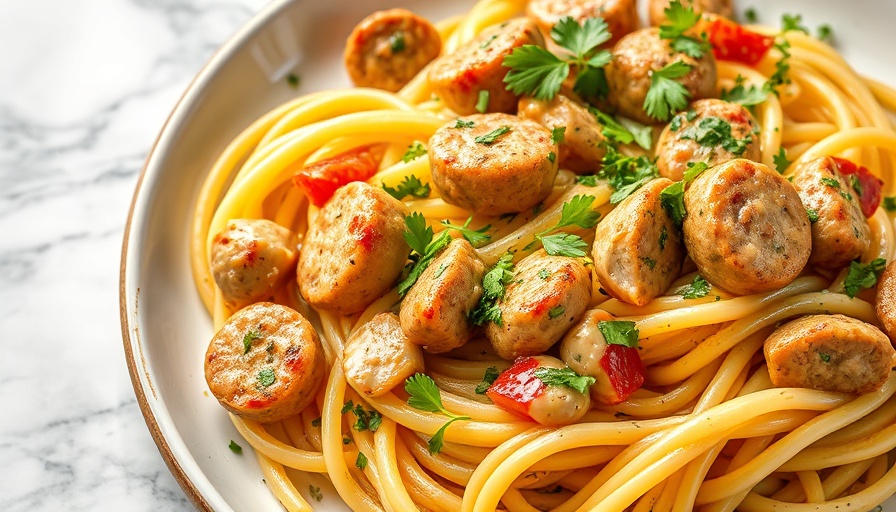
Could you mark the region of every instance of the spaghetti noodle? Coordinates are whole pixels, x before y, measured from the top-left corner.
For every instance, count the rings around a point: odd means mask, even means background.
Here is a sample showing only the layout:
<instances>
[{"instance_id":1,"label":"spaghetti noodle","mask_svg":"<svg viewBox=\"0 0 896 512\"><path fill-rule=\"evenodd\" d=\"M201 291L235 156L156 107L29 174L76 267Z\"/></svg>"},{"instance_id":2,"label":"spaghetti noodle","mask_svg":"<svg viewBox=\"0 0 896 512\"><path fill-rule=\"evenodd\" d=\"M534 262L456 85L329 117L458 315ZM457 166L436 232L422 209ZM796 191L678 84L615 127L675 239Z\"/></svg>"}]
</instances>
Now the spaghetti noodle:
<instances>
[{"instance_id":1,"label":"spaghetti noodle","mask_svg":"<svg viewBox=\"0 0 896 512\"><path fill-rule=\"evenodd\" d=\"M868 294L851 299L842 293L846 273L806 272L782 289L738 297L715 288L704 298L687 299L670 294L638 307L596 293L590 305L636 324L647 375L645 386L619 405L596 405L577 423L552 429L518 418L474 392L488 366L508 367L495 356L464 358L483 349L480 340L460 352L425 356L426 371L439 386L446 410L472 418L449 426L441 453L431 454L425 444L445 423L445 416L412 408L399 387L376 398L364 397L348 385L339 360L349 335L377 314L392 309L400 300L394 289L358 314L346 316L311 309L300 298L294 282L276 293L275 299L312 319L322 340L329 372L316 400L299 415L269 425L230 416L240 433L255 450L269 487L288 510L310 510L305 489L295 489L290 470L325 474L351 509L398 511L420 509L438 511L536 510L663 511L871 510L896 492L896 473L891 454L896 445L896 377L891 376L879 391L859 396L806 389L774 388L762 358L762 343L776 324L788 318L817 313L838 313L878 325ZM231 143L210 172L198 199L192 230L191 263L198 290L219 329L232 313L212 279L208 261L213 239L232 218L266 218L303 235L320 211L291 183L297 163L307 165L365 145L385 148L372 185L395 187L409 175L431 182L429 155L403 162L405 147L424 140L456 116L435 100L424 72L395 94L363 88L304 95L264 115ZM896 136L888 114L896 105L896 90L857 75L831 47L795 30L778 36L790 42L790 82L755 107L762 163L772 167L781 147L797 166L822 155L842 155L873 169L884 182L884 195L896 194ZM597 211L609 212L612 189L603 181L593 188L575 183L573 174L561 170L543 211L494 224L491 241L476 251L488 266L511 248L521 249L558 220L563 203L579 193L593 195ZM523 0L482 0L468 14L439 24L444 53L451 53L486 27L521 14ZM717 89L730 88L739 75L747 86L765 84L781 54L773 49L755 67L719 60ZM893 259L896 245L893 213L879 208L869 220L873 241L861 260ZM470 213L434 197L405 202L438 229L440 220L462 225ZM375 432L354 429L343 405L350 401L384 417ZM693 269L684 272L670 290L692 281ZM636 155L640 150L631 144L621 150ZM357 467L359 453L365 455L366 467ZM750 27L773 36L771 28Z\"/></svg>"}]
</instances>

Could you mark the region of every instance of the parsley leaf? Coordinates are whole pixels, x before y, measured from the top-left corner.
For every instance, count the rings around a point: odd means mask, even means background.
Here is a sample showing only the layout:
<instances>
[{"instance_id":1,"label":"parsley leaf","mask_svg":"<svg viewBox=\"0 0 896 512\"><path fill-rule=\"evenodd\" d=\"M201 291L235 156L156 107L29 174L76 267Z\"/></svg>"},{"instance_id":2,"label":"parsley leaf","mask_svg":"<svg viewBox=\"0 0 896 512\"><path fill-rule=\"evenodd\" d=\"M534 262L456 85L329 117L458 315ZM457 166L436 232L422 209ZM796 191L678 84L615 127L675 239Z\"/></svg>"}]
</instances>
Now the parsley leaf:
<instances>
[{"instance_id":1,"label":"parsley leaf","mask_svg":"<svg viewBox=\"0 0 896 512\"><path fill-rule=\"evenodd\" d=\"M320 488L312 485L309 485L309 492L312 497L315 501L320 502L323 498L323 496L320 490Z\"/></svg>"},{"instance_id":2,"label":"parsley leaf","mask_svg":"<svg viewBox=\"0 0 896 512\"><path fill-rule=\"evenodd\" d=\"M375 410L365 410L362 405L359 404L354 406L355 407L349 410L356 416L357 420L354 425L355 430L360 431L368 430L374 432L378 429L382 422L382 414Z\"/></svg>"},{"instance_id":3,"label":"parsley leaf","mask_svg":"<svg viewBox=\"0 0 896 512\"><path fill-rule=\"evenodd\" d=\"M536 237L541 241L547 254L554 256L579 257L585 257L587 253L583 250L589 247L579 236L567 233L561 232L556 234Z\"/></svg>"},{"instance_id":4,"label":"parsley leaf","mask_svg":"<svg viewBox=\"0 0 896 512\"><path fill-rule=\"evenodd\" d=\"M474 138L474 142L486 145L490 145L494 143L502 136L511 131L510 127L505 125L498 128L486 134Z\"/></svg>"},{"instance_id":5,"label":"parsley leaf","mask_svg":"<svg viewBox=\"0 0 896 512\"><path fill-rule=\"evenodd\" d=\"M429 197L431 190L430 185L422 183L419 178L412 174L405 177L401 183L395 188L383 185L383 189L394 198L401 200L409 195L418 198L425 198Z\"/></svg>"},{"instance_id":6,"label":"parsley leaf","mask_svg":"<svg viewBox=\"0 0 896 512\"><path fill-rule=\"evenodd\" d=\"M458 118L456 121L454 128L458 129L463 128L471 128L475 126L475 122L473 121L468 121Z\"/></svg>"},{"instance_id":7,"label":"parsley leaf","mask_svg":"<svg viewBox=\"0 0 896 512\"><path fill-rule=\"evenodd\" d=\"M546 385L563 386L574 389L580 393L586 393L589 387L597 381L594 377L580 375L570 368L556 368L541 366L534 370L534 375Z\"/></svg>"},{"instance_id":8,"label":"parsley leaf","mask_svg":"<svg viewBox=\"0 0 896 512\"><path fill-rule=\"evenodd\" d=\"M576 225L586 229L593 228L600 217L600 213L596 211L592 210L592 205L596 197L589 195L576 195L569 201L562 205L561 217L557 224L552 230L561 228L572 225Z\"/></svg>"},{"instance_id":9,"label":"parsley leaf","mask_svg":"<svg viewBox=\"0 0 896 512\"><path fill-rule=\"evenodd\" d=\"M399 53L405 50L406 46L404 35L402 31L398 31L389 36L388 40L392 54Z\"/></svg>"},{"instance_id":10,"label":"parsley leaf","mask_svg":"<svg viewBox=\"0 0 896 512\"><path fill-rule=\"evenodd\" d=\"M576 177L576 182L583 185L591 187L597 187L597 180L599 178L595 175L581 175Z\"/></svg>"},{"instance_id":11,"label":"parsley leaf","mask_svg":"<svg viewBox=\"0 0 896 512\"><path fill-rule=\"evenodd\" d=\"M559 316L563 315L564 311L565 313L565 308L562 306L558 305L550 309L548 312L549 319L553 319Z\"/></svg>"},{"instance_id":12,"label":"parsley leaf","mask_svg":"<svg viewBox=\"0 0 896 512\"><path fill-rule=\"evenodd\" d=\"M831 360L831 355L827 353L818 351L818 354L820 359L825 363L829 363Z\"/></svg>"},{"instance_id":13,"label":"parsley leaf","mask_svg":"<svg viewBox=\"0 0 896 512\"><path fill-rule=\"evenodd\" d=\"M516 49L504 58L503 65L510 69L504 79L507 89L518 95L530 95L540 100L551 100L558 92L563 82L569 75L572 66L577 70L573 90L584 97L605 96L608 89L603 68L611 60L611 53L607 49L600 50L599 46L610 39L607 23L601 18L588 18L580 25L573 17L565 16L553 26L550 37L561 47L571 53L559 57L545 49L534 45L525 45Z\"/></svg>"},{"instance_id":14,"label":"parsley leaf","mask_svg":"<svg viewBox=\"0 0 896 512\"><path fill-rule=\"evenodd\" d=\"M817 36L818 40L823 41L827 41L832 38L833 34L833 30L831 26L827 24L823 24L818 27L817 32Z\"/></svg>"},{"instance_id":15,"label":"parsley leaf","mask_svg":"<svg viewBox=\"0 0 896 512\"><path fill-rule=\"evenodd\" d=\"M816 223L819 219L819 215L817 211L813 209L809 208L806 208L807 215L810 221L810 223Z\"/></svg>"},{"instance_id":16,"label":"parsley leaf","mask_svg":"<svg viewBox=\"0 0 896 512\"><path fill-rule=\"evenodd\" d=\"M423 155L427 154L427 149L420 141L416 141L408 147L408 149L402 158L403 162L407 163Z\"/></svg>"},{"instance_id":17,"label":"parsley leaf","mask_svg":"<svg viewBox=\"0 0 896 512\"><path fill-rule=\"evenodd\" d=\"M721 99L727 101L745 106L752 106L757 105L765 101L768 97L769 91L757 86L752 85L748 88L744 86L745 80L741 75L738 75L735 81L735 86L729 90L723 89L721 93Z\"/></svg>"},{"instance_id":18,"label":"parsley leaf","mask_svg":"<svg viewBox=\"0 0 896 512\"><path fill-rule=\"evenodd\" d=\"M653 132L651 127L636 122L625 118L621 118L617 119L612 116L601 111L593 106L588 106L589 110L603 127L601 132L608 140L623 144L628 144L634 141L641 147L647 150L651 149Z\"/></svg>"},{"instance_id":19,"label":"parsley leaf","mask_svg":"<svg viewBox=\"0 0 896 512\"><path fill-rule=\"evenodd\" d=\"M514 266L512 262L513 255L508 252L501 256L496 265L484 275L482 284L483 288L483 294L478 304L470 313L470 319L474 325L482 325L488 322L492 322L500 326L503 325L501 311L497 304L504 296L506 287L513 279Z\"/></svg>"},{"instance_id":20,"label":"parsley leaf","mask_svg":"<svg viewBox=\"0 0 896 512\"><path fill-rule=\"evenodd\" d=\"M424 411L443 414L449 417L449 421L442 426L430 440L429 447L430 454L439 453L442 449L445 430L452 422L460 420L470 420L470 417L456 415L446 410L442 404L439 389L433 380L425 374L417 373L407 379L405 383L405 391L409 394L408 405L414 408Z\"/></svg>"},{"instance_id":21,"label":"parsley leaf","mask_svg":"<svg viewBox=\"0 0 896 512\"><path fill-rule=\"evenodd\" d=\"M686 186L704 171L708 168L706 162L688 163L688 168L685 172L682 180L666 187L660 194L660 199L661 205L665 208L675 224L680 227L687 214L686 207L684 201L684 194Z\"/></svg>"},{"instance_id":22,"label":"parsley leaf","mask_svg":"<svg viewBox=\"0 0 896 512\"><path fill-rule=\"evenodd\" d=\"M701 275L697 274L692 282L679 290L679 295L686 299L690 299L701 298L705 296L710 292L711 286Z\"/></svg>"},{"instance_id":23,"label":"parsley leaf","mask_svg":"<svg viewBox=\"0 0 896 512\"><path fill-rule=\"evenodd\" d=\"M789 59L791 55L789 51L790 45L788 41L783 38L775 42L773 47L782 53L782 58L775 63L776 70L769 79L763 86L764 90L778 94L777 87L782 85L792 83L788 75L790 68Z\"/></svg>"},{"instance_id":24,"label":"parsley leaf","mask_svg":"<svg viewBox=\"0 0 896 512\"><path fill-rule=\"evenodd\" d=\"M432 241L433 235L433 231L431 227L426 226L426 222L424 217L420 212L415 212L405 218L405 224L408 229L403 235L406 241L413 251L419 254L424 254L426 251L426 246Z\"/></svg>"},{"instance_id":25,"label":"parsley leaf","mask_svg":"<svg viewBox=\"0 0 896 512\"><path fill-rule=\"evenodd\" d=\"M603 335L608 344L614 344L626 346L632 348L637 348L638 344L639 332L634 321L598 321L598 328Z\"/></svg>"},{"instance_id":26,"label":"parsley leaf","mask_svg":"<svg viewBox=\"0 0 896 512\"><path fill-rule=\"evenodd\" d=\"M850 298L854 298L860 290L870 288L876 285L878 279L886 267L886 260L882 258L878 258L866 264L863 264L853 261L850 265L848 273L844 281L844 288L847 294Z\"/></svg>"},{"instance_id":27,"label":"parsley leaf","mask_svg":"<svg viewBox=\"0 0 896 512\"><path fill-rule=\"evenodd\" d=\"M475 394L485 394L486 392L495 381L500 374L496 366L489 366L485 371L482 382L475 388Z\"/></svg>"},{"instance_id":28,"label":"parsley leaf","mask_svg":"<svg viewBox=\"0 0 896 512\"><path fill-rule=\"evenodd\" d=\"M707 147L721 147L736 156L741 156L746 150L748 146L752 141L752 137L749 135L742 139L736 139L732 133L732 128L730 124L722 118L712 116L701 119L697 124L689 126L681 133L681 138L693 140L702 146Z\"/></svg>"},{"instance_id":29,"label":"parsley leaf","mask_svg":"<svg viewBox=\"0 0 896 512\"><path fill-rule=\"evenodd\" d=\"M355 466L361 470L365 470L368 464L368 460L365 454L359 451L356 460Z\"/></svg>"},{"instance_id":30,"label":"parsley leaf","mask_svg":"<svg viewBox=\"0 0 896 512\"><path fill-rule=\"evenodd\" d=\"M260 370L257 376L258 384L262 387L266 388L272 385L276 382L276 376L274 370L271 368L265 368Z\"/></svg>"},{"instance_id":31,"label":"parsley leaf","mask_svg":"<svg viewBox=\"0 0 896 512\"><path fill-rule=\"evenodd\" d=\"M244 351L243 353L244 355L248 353L251 347L252 342L263 337L260 331L250 330L244 336L243 341Z\"/></svg>"},{"instance_id":32,"label":"parsley leaf","mask_svg":"<svg viewBox=\"0 0 896 512\"><path fill-rule=\"evenodd\" d=\"M668 23L660 26L659 31L660 38L669 40L673 51L684 53L689 56L696 59L702 58L703 54L710 48L708 42L684 35L689 30L697 24L701 15L691 7L684 7L680 1L673 0L664 11Z\"/></svg>"},{"instance_id":33,"label":"parsley leaf","mask_svg":"<svg viewBox=\"0 0 896 512\"><path fill-rule=\"evenodd\" d=\"M644 156L636 157L627 157L608 144L606 153L602 161L602 167L597 176L606 180L616 190L610 197L610 204L617 204L640 188L644 184L659 176L659 172L654 163Z\"/></svg>"},{"instance_id":34,"label":"parsley leaf","mask_svg":"<svg viewBox=\"0 0 896 512\"><path fill-rule=\"evenodd\" d=\"M745 10L744 15L745 20L749 23L756 23L758 20L758 16L756 10L753 8L749 8Z\"/></svg>"},{"instance_id":35,"label":"parsley leaf","mask_svg":"<svg viewBox=\"0 0 896 512\"><path fill-rule=\"evenodd\" d=\"M883 197L883 206L886 211L891 212L896 212L896 197Z\"/></svg>"},{"instance_id":36,"label":"parsley leaf","mask_svg":"<svg viewBox=\"0 0 896 512\"><path fill-rule=\"evenodd\" d=\"M229 448L233 453L237 454L241 454L242 452L242 447L234 441L230 439Z\"/></svg>"},{"instance_id":37,"label":"parsley leaf","mask_svg":"<svg viewBox=\"0 0 896 512\"><path fill-rule=\"evenodd\" d=\"M786 150L782 147L780 147L778 152L773 156L773 161L777 171L779 174L783 174L792 162L787 158Z\"/></svg>"},{"instance_id":38,"label":"parsley leaf","mask_svg":"<svg viewBox=\"0 0 896 512\"><path fill-rule=\"evenodd\" d=\"M479 247L487 242L491 239L491 235L485 234L491 227L491 225L487 225L482 227L477 230L468 229L469 224L473 220L471 215L462 226L457 226L452 224L447 220L443 220L442 223L447 229L459 231L464 238L474 247Z\"/></svg>"},{"instance_id":39,"label":"parsley leaf","mask_svg":"<svg viewBox=\"0 0 896 512\"><path fill-rule=\"evenodd\" d=\"M682 84L674 80L683 76L690 72L691 66L681 61L677 61L667 65L661 69L653 72L651 78L651 84L643 104L644 109L648 116L661 121L666 121L677 112L686 108L690 94Z\"/></svg>"},{"instance_id":40,"label":"parsley leaf","mask_svg":"<svg viewBox=\"0 0 896 512\"><path fill-rule=\"evenodd\" d=\"M407 274L398 284L399 295L403 297L410 289L422 273L429 265L439 252L450 243L451 237L448 230L443 231L435 238L432 228L427 226L425 219L421 213L415 212L405 218L405 223L408 229L404 233L404 238L412 250L411 262L405 269Z\"/></svg>"},{"instance_id":41,"label":"parsley leaf","mask_svg":"<svg viewBox=\"0 0 896 512\"><path fill-rule=\"evenodd\" d=\"M802 16L798 14L797 15L783 14L782 19L782 32L795 31L799 31L809 35L809 30L805 26L801 25L802 21Z\"/></svg>"},{"instance_id":42,"label":"parsley leaf","mask_svg":"<svg viewBox=\"0 0 896 512\"><path fill-rule=\"evenodd\" d=\"M551 131L551 144L557 144L562 143L565 139L565 135L566 127L564 126L554 127Z\"/></svg>"},{"instance_id":43,"label":"parsley leaf","mask_svg":"<svg viewBox=\"0 0 896 512\"><path fill-rule=\"evenodd\" d=\"M489 98L490 94L488 90L480 90L478 96L477 102L475 106L475 110L480 113L484 113L487 111L489 103Z\"/></svg>"}]
</instances>

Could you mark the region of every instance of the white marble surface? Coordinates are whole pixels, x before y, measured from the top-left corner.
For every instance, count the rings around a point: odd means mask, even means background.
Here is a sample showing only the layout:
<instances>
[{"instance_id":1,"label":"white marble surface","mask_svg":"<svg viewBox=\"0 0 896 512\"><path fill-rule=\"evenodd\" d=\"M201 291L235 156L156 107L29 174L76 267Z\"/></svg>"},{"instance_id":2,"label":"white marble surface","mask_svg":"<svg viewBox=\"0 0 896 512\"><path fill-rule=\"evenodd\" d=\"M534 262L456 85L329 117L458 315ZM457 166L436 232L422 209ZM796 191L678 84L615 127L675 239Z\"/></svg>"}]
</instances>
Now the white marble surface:
<instances>
[{"instance_id":1,"label":"white marble surface","mask_svg":"<svg viewBox=\"0 0 896 512\"><path fill-rule=\"evenodd\" d=\"M133 190L148 150L182 91L219 45L265 4L265 0L32 0L0 2L0 325L0 461L0 510L34 512L44 510L188 510L192 507L160 457L137 406L125 362L119 324L118 277L122 235Z\"/></svg>"}]
</instances>

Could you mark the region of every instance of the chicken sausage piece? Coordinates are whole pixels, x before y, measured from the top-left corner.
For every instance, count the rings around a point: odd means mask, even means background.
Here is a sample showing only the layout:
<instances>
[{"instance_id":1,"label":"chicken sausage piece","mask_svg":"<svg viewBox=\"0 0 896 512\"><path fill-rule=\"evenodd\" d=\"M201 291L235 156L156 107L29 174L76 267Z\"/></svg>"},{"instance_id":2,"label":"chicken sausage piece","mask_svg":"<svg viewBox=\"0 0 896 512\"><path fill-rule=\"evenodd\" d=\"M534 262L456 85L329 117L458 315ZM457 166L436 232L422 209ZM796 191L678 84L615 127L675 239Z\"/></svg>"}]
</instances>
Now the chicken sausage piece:
<instances>
[{"instance_id":1,"label":"chicken sausage piece","mask_svg":"<svg viewBox=\"0 0 896 512\"><path fill-rule=\"evenodd\" d=\"M776 329L765 342L764 351L771 379L775 387L796 387L848 393L867 393L879 389L889 376L896 354L888 338L876 327L853 318L836 314L806 316L790 322Z\"/></svg>"},{"instance_id":2,"label":"chicken sausage piece","mask_svg":"<svg viewBox=\"0 0 896 512\"><path fill-rule=\"evenodd\" d=\"M666 178L659 178L649 182L621 202L597 225L592 252L595 274L604 290L614 297L626 303L643 306L664 293L680 273L685 254L680 232L660 202L660 192L674 183Z\"/></svg>"},{"instance_id":3,"label":"chicken sausage piece","mask_svg":"<svg viewBox=\"0 0 896 512\"><path fill-rule=\"evenodd\" d=\"M228 222L224 230L214 237L210 255L211 272L225 302L231 309L235 310L256 301L264 299L289 277L294 270L298 256L297 251L297 237L293 232L269 220L263 219L235 219Z\"/></svg>"},{"instance_id":4,"label":"chicken sausage piece","mask_svg":"<svg viewBox=\"0 0 896 512\"><path fill-rule=\"evenodd\" d=\"M551 100L539 100L529 97L523 97L518 103L518 115L537 122L548 129L565 128L563 139L558 145L558 164L560 168L583 174L593 174L601 167L601 163L606 151L602 146L605 138L595 117L588 109L563 95L558 95Z\"/></svg>"},{"instance_id":5,"label":"chicken sausage piece","mask_svg":"<svg viewBox=\"0 0 896 512\"><path fill-rule=\"evenodd\" d=\"M382 190L362 182L353 182L339 189L320 211L307 233L299 258L297 278L302 297L313 307L349 314L361 311L376 299L389 291L402 271L407 259L409 248L403 236L405 230L404 217L409 214L405 205Z\"/></svg>"},{"instance_id":6,"label":"chicken sausage piece","mask_svg":"<svg viewBox=\"0 0 896 512\"><path fill-rule=\"evenodd\" d=\"M886 332L890 339L896 341L896 261L892 261L888 265L880 277L877 284L877 292L875 304L877 315Z\"/></svg>"},{"instance_id":7,"label":"chicken sausage piece","mask_svg":"<svg viewBox=\"0 0 896 512\"><path fill-rule=\"evenodd\" d=\"M383 395L416 373L424 370L423 356L421 347L411 342L402 331L398 316L392 313L380 313L351 334L344 347L342 364L347 380L355 390L366 396L375 397Z\"/></svg>"},{"instance_id":8,"label":"chicken sausage piece","mask_svg":"<svg viewBox=\"0 0 896 512\"><path fill-rule=\"evenodd\" d=\"M321 343L312 325L301 314L287 307L267 302L259 302L242 309L232 316L212 338L205 357L205 377L211 391L224 408L239 416L262 422L275 422L297 414L310 404L324 379L325 360Z\"/></svg>"},{"instance_id":9,"label":"chicken sausage piece","mask_svg":"<svg viewBox=\"0 0 896 512\"><path fill-rule=\"evenodd\" d=\"M716 14L731 19L733 14L732 0L681 0L681 4L687 8L691 8L697 13L709 13ZM649 21L652 26L658 26L669 23L665 14L665 10L669 7L671 0L650 0L648 7Z\"/></svg>"},{"instance_id":10,"label":"chicken sausage piece","mask_svg":"<svg viewBox=\"0 0 896 512\"><path fill-rule=\"evenodd\" d=\"M622 37L638 28L639 20L635 0L532 0L527 7L527 15L534 20L543 34L550 34L553 27L562 17L569 16L580 24L586 19L600 17L607 22L609 31L612 37L607 44L608 47L613 45Z\"/></svg>"},{"instance_id":11,"label":"chicken sausage piece","mask_svg":"<svg viewBox=\"0 0 896 512\"><path fill-rule=\"evenodd\" d=\"M673 51L668 41L660 38L658 29L654 27L637 30L622 38L612 50L612 60L605 68L609 90L609 100L621 115L646 124L656 123L661 120L650 117L643 107L650 86L653 73L660 70L669 64L680 61L691 66L690 71L682 77L673 79L685 87L691 101L710 97L714 95L716 82L716 62L712 52L705 52L700 59L695 59L683 53Z\"/></svg>"},{"instance_id":12,"label":"chicken sausage piece","mask_svg":"<svg viewBox=\"0 0 896 512\"><path fill-rule=\"evenodd\" d=\"M540 355L557 342L570 327L580 319L590 301L591 291L591 274L580 259L560 256L550 256L542 249L521 260L516 266L513 281L506 287L503 301L498 304L501 312L501 324L489 323L486 328L486 335L498 355L508 361L518 357Z\"/></svg>"},{"instance_id":13,"label":"chicken sausage piece","mask_svg":"<svg viewBox=\"0 0 896 512\"><path fill-rule=\"evenodd\" d=\"M485 29L475 38L451 53L442 56L433 63L428 72L428 78L437 96L453 111L463 116L476 113L480 95L487 95L487 103L485 111L512 113L517 106L517 96L512 92L507 90L503 81L509 69L502 65L504 58L516 48L525 45L544 46L544 40L533 22L524 18L518 18Z\"/></svg>"},{"instance_id":14,"label":"chicken sausage piece","mask_svg":"<svg viewBox=\"0 0 896 512\"><path fill-rule=\"evenodd\" d=\"M717 99L704 99L693 102L688 111L677 114L661 133L656 149L657 165L661 175L675 181L681 180L690 163L703 162L712 167L737 158L744 158L755 161L760 160L760 145L755 133L758 127L749 111L741 105Z\"/></svg>"},{"instance_id":15,"label":"chicken sausage piece","mask_svg":"<svg viewBox=\"0 0 896 512\"><path fill-rule=\"evenodd\" d=\"M544 200L551 192L558 169L556 159L557 145L551 141L551 131L533 121L506 114L478 114L461 118L438 129L429 140L429 153L433 182L445 202L482 215L496 215L527 210Z\"/></svg>"},{"instance_id":16,"label":"chicken sausage piece","mask_svg":"<svg viewBox=\"0 0 896 512\"><path fill-rule=\"evenodd\" d=\"M405 297L401 305L400 316L401 327L407 337L416 344L423 345L428 352L435 353L447 352L466 343L474 333L467 315L478 303L483 293L482 280L486 267L469 242L463 239L455 239L438 255L421 275Z\"/></svg>"},{"instance_id":17,"label":"chicken sausage piece","mask_svg":"<svg viewBox=\"0 0 896 512\"><path fill-rule=\"evenodd\" d=\"M684 195L684 201L687 213L683 225L684 242L688 253L704 277L710 282L730 292L741 295L777 289L789 284L804 268L811 250L811 231L808 216L793 186L776 172L759 163L743 159L737 159L709 169L696 178Z\"/></svg>"},{"instance_id":18,"label":"chicken sausage piece","mask_svg":"<svg viewBox=\"0 0 896 512\"><path fill-rule=\"evenodd\" d=\"M871 232L858 201L858 196L848 180L839 171L836 161L829 157L821 157L814 160L796 165L793 175L793 183L805 208L817 214L817 220L811 225L812 241L812 250L809 263L823 268L838 269L848 265L853 260L862 255L870 245Z\"/></svg>"},{"instance_id":19,"label":"chicken sausage piece","mask_svg":"<svg viewBox=\"0 0 896 512\"><path fill-rule=\"evenodd\" d=\"M377 88L395 92L402 88L430 62L440 55L441 47L441 38L435 27L427 20L405 9L392 9L372 13L356 26L347 40L344 56L345 66L354 84L358 86Z\"/></svg>"}]
</instances>

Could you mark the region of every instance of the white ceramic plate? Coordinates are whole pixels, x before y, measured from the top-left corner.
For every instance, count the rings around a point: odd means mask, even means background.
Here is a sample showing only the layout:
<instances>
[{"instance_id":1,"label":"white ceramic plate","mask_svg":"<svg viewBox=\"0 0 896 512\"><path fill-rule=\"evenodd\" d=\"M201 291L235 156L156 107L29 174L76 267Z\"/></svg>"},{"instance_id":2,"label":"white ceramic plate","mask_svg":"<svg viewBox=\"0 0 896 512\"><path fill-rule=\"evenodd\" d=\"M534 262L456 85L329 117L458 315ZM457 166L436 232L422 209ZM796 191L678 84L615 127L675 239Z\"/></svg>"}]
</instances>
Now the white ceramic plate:
<instances>
[{"instance_id":1,"label":"white ceramic plate","mask_svg":"<svg viewBox=\"0 0 896 512\"><path fill-rule=\"evenodd\" d=\"M396 6L395 0L349 1L278 0L271 3L221 49L188 88L163 129L147 161L134 197L123 248L120 291L123 339L134 388L148 426L169 468L197 507L208 510L281 510L262 481L262 476L245 441L243 455L236 455L227 448L231 439L241 439L222 409L207 392L201 361L212 332L211 322L193 286L188 259L188 232L195 197L208 169L229 141L258 116L299 93L349 86L341 61L342 46L353 25L373 10ZM861 72L896 85L896 54L889 50L896 11L896 2L885 0L828 1L804 0L739 2L738 12L751 5L759 11L760 22L777 25L782 12L803 14L805 24L813 29L823 22L831 25L842 54ZM447 2L420 0L407 6L435 20L460 12L473 1ZM341 508L333 491L319 507L330 510ZM289 72L302 78L298 93L287 82ZM890 499L884 509L896 512L896 499Z\"/></svg>"}]
</instances>

